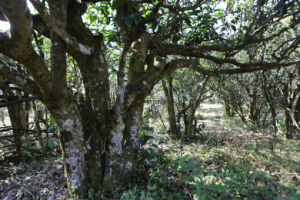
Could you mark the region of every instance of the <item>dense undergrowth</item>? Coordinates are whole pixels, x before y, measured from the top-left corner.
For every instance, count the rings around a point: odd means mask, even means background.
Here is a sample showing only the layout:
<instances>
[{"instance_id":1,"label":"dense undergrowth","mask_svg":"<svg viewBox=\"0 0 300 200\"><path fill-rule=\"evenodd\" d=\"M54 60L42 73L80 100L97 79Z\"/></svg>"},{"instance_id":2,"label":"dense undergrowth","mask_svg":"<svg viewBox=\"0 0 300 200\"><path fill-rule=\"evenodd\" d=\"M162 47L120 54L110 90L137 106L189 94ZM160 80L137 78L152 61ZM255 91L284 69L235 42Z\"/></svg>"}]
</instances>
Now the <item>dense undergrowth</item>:
<instances>
[{"instance_id":1,"label":"dense undergrowth","mask_svg":"<svg viewBox=\"0 0 300 200\"><path fill-rule=\"evenodd\" d=\"M169 200L174 199L241 199L245 200L256 199L287 199L292 200L300 199L300 140L284 140L280 131L275 142L267 130L261 130L251 124L244 125L239 120L225 116L220 117L216 116L210 122L214 125L205 129L201 133L189 138L185 137L181 139L171 138L164 134L155 134L143 133L140 140L140 147L136 147L139 160L139 168L133 179L115 189L114 194L108 194L104 191L97 192L90 190L83 199L119 199L124 200L133 199L164 199ZM26 153L18 163L6 162L6 167L11 167L11 174L7 177L2 170L1 179L2 186L13 180L18 180L19 172L25 169L29 171L39 170L51 176L63 172L61 159L57 157L51 158L35 157L31 154ZM30 199L38 197L42 199L49 199L49 194L43 194L36 188L39 179L25 181L23 179L20 184L28 184L21 199ZM67 193L63 173L58 180L51 185L52 197L59 199L72 199ZM273 151L269 150L271 143L274 147ZM205 112L213 112L213 109ZM53 147L49 150L54 151ZM61 172L56 171L60 168ZM63 191L58 194L57 191Z\"/></svg>"}]
</instances>

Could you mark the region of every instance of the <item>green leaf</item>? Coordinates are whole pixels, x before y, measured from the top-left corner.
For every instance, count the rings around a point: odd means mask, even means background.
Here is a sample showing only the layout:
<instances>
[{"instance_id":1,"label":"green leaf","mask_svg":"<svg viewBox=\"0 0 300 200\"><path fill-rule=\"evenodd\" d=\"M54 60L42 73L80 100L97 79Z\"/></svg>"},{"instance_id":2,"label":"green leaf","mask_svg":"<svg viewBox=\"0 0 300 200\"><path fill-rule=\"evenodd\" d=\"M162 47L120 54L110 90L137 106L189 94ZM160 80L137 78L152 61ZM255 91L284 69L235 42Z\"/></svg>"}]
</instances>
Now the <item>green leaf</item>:
<instances>
[{"instance_id":1,"label":"green leaf","mask_svg":"<svg viewBox=\"0 0 300 200\"><path fill-rule=\"evenodd\" d=\"M199 181L200 180L197 180L196 185L196 190L197 190L196 194L197 200L200 200L201 190L201 185Z\"/></svg>"},{"instance_id":2,"label":"green leaf","mask_svg":"<svg viewBox=\"0 0 300 200\"><path fill-rule=\"evenodd\" d=\"M140 151L142 150L138 147L136 146L132 148L135 150Z\"/></svg>"},{"instance_id":3,"label":"green leaf","mask_svg":"<svg viewBox=\"0 0 300 200\"><path fill-rule=\"evenodd\" d=\"M185 161L188 161L189 159L189 155L186 155L181 158L178 159L183 162Z\"/></svg>"},{"instance_id":4,"label":"green leaf","mask_svg":"<svg viewBox=\"0 0 300 200\"><path fill-rule=\"evenodd\" d=\"M117 0L113 2L111 9L114 10L121 4L124 2L126 2L126 0Z\"/></svg>"},{"instance_id":5,"label":"green leaf","mask_svg":"<svg viewBox=\"0 0 300 200\"><path fill-rule=\"evenodd\" d=\"M184 177L181 181L181 182L185 182L189 180L194 181L194 178L191 176L188 176Z\"/></svg>"},{"instance_id":6,"label":"green leaf","mask_svg":"<svg viewBox=\"0 0 300 200\"><path fill-rule=\"evenodd\" d=\"M118 37L111 37L108 42L118 42Z\"/></svg>"},{"instance_id":7,"label":"green leaf","mask_svg":"<svg viewBox=\"0 0 300 200\"><path fill-rule=\"evenodd\" d=\"M173 200L173 197L171 193L167 196L167 200Z\"/></svg>"},{"instance_id":8,"label":"green leaf","mask_svg":"<svg viewBox=\"0 0 300 200\"><path fill-rule=\"evenodd\" d=\"M159 141L158 145L159 144L164 144L166 142L162 141Z\"/></svg>"},{"instance_id":9,"label":"green leaf","mask_svg":"<svg viewBox=\"0 0 300 200\"><path fill-rule=\"evenodd\" d=\"M258 154L258 152L257 143L255 141L253 144L253 149L256 154Z\"/></svg>"},{"instance_id":10,"label":"green leaf","mask_svg":"<svg viewBox=\"0 0 300 200\"><path fill-rule=\"evenodd\" d=\"M146 132L145 131L141 131L141 135L144 136L146 135Z\"/></svg>"},{"instance_id":11,"label":"green leaf","mask_svg":"<svg viewBox=\"0 0 300 200\"><path fill-rule=\"evenodd\" d=\"M140 13L134 13L133 16L134 21L137 25L142 19L142 17Z\"/></svg>"},{"instance_id":12,"label":"green leaf","mask_svg":"<svg viewBox=\"0 0 300 200\"><path fill-rule=\"evenodd\" d=\"M143 146L144 137L142 136L140 136L139 143Z\"/></svg>"},{"instance_id":13,"label":"green leaf","mask_svg":"<svg viewBox=\"0 0 300 200\"><path fill-rule=\"evenodd\" d=\"M144 136L140 136L139 143L140 141L141 146L145 145L146 144L148 140L153 139L155 138L153 136L149 136L145 135Z\"/></svg>"},{"instance_id":14,"label":"green leaf","mask_svg":"<svg viewBox=\"0 0 300 200\"><path fill-rule=\"evenodd\" d=\"M179 166L179 162L178 161L175 161L171 163L174 164L177 168Z\"/></svg>"},{"instance_id":15,"label":"green leaf","mask_svg":"<svg viewBox=\"0 0 300 200\"><path fill-rule=\"evenodd\" d=\"M249 179L251 180L247 180L247 184L250 185L251 185L255 184L253 180Z\"/></svg>"},{"instance_id":16,"label":"green leaf","mask_svg":"<svg viewBox=\"0 0 300 200\"><path fill-rule=\"evenodd\" d=\"M50 149L53 149L54 147L54 140L50 140L49 145Z\"/></svg>"},{"instance_id":17,"label":"green leaf","mask_svg":"<svg viewBox=\"0 0 300 200\"><path fill-rule=\"evenodd\" d=\"M191 27L191 22L189 18L187 18L189 17L185 18L185 21L187 25Z\"/></svg>"},{"instance_id":18,"label":"green leaf","mask_svg":"<svg viewBox=\"0 0 300 200\"><path fill-rule=\"evenodd\" d=\"M93 15L91 15L90 18L90 24L95 24L93 23L97 20L97 16Z\"/></svg>"},{"instance_id":19,"label":"green leaf","mask_svg":"<svg viewBox=\"0 0 300 200\"><path fill-rule=\"evenodd\" d=\"M159 147L155 144L154 144L149 145L155 148L157 148Z\"/></svg>"},{"instance_id":20,"label":"green leaf","mask_svg":"<svg viewBox=\"0 0 300 200\"><path fill-rule=\"evenodd\" d=\"M189 15L196 15L196 16L202 11L198 10L193 10L195 11L190 12Z\"/></svg>"},{"instance_id":21,"label":"green leaf","mask_svg":"<svg viewBox=\"0 0 300 200\"><path fill-rule=\"evenodd\" d=\"M185 170L194 170L198 168L193 164L191 163L180 163L180 167Z\"/></svg>"},{"instance_id":22,"label":"green leaf","mask_svg":"<svg viewBox=\"0 0 300 200\"><path fill-rule=\"evenodd\" d=\"M133 15L132 14L127 16L126 15L125 22L128 27L130 27L132 25L134 18L133 20Z\"/></svg>"},{"instance_id":23,"label":"green leaf","mask_svg":"<svg viewBox=\"0 0 300 200\"><path fill-rule=\"evenodd\" d=\"M144 136L144 140L145 144L146 144L148 140L153 139L155 138L152 136Z\"/></svg>"},{"instance_id":24,"label":"green leaf","mask_svg":"<svg viewBox=\"0 0 300 200\"><path fill-rule=\"evenodd\" d=\"M152 31L154 32L156 28L159 23L159 20L158 20L152 24L151 27Z\"/></svg>"},{"instance_id":25,"label":"green leaf","mask_svg":"<svg viewBox=\"0 0 300 200\"><path fill-rule=\"evenodd\" d=\"M133 6L131 7L138 8L139 4L135 2L134 2L130 5Z\"/></svg>"},{"instance_id":26,"label":"green leaf","mask_svg":"<svg viewBox=\"0 0 300 200\"><path fill-rule=\"evenodd\" d=\"M201 185L201 187L207 189L217 191L223 191L227 189L227 187L220 185Z\"/></svg>"}]
</instances>

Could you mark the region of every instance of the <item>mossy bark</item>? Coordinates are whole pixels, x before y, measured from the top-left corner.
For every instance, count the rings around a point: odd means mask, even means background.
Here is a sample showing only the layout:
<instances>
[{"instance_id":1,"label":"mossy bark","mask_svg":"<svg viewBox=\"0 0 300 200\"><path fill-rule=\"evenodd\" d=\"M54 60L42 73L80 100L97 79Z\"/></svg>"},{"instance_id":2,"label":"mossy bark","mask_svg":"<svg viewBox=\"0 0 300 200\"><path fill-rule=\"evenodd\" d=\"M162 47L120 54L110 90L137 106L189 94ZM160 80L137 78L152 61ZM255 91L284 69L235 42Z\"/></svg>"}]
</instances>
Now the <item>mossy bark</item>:
<instances>
[{"instance_id":1,"label":"mossy bark","mask_svg":"<svg viewBox=\"0 0 300 200\"><path fill-rule=\"evenodd\" d=\"M103 188L107 191L112 191L119 184L128 181L135 173L137 162L137 152L132 148L139 145L139 139L142 126L143 104L143 100L146 94L140 91L138 93L134 92L139 88L129 87L126 90L133 90L133 94L125 97L128 102L132 102L131 106L126 111L123 116L116 119L114 119L114 113L111 113L110 131L111 139L114 143L120 145L111 146L112 141L108 145L108 155L106 158L106 164L103 184ZM145 32L137 41L133 42L131 46L128 79L127 81L128 85L132 84L137 81L140 76L145 73L145 65L149 41L148 35ZM124 122L125 126L123 131L122 124ZM147 85L146 81L141 84Z\"/></svg>"},{"instance_id":2,"label":"mossy bark","mask_svg":"<svg viewBox=\"0 0 300 200\"><path fill-rule=\"evenodd\" d=\"M109 78L105 55L102 50L103 34L94 35L85 25L82 21L81 14L82 5L75 0L48 1L49 10L42 6L41 1L35 1L36 5L41 6L43 13L35 19L43 22L34 27L43 35L51 39L51 66L47 65L41 57L34 50L32 43L32 20L31 15L27 16L29 10L25 1L17 0L8 2L6 7L13 11L5 10L4 15L17 22L16 27L12 32L12 37L6 39L10 42L4 54L19 61L29 72L33 79L19 75L17 79L10 73L7 77L23 89L27 90L45 105L56 122L59 129L59 136L67 180L68 189L70 194L83 195L90 189L97 191L105 190L112 192L115 187L133 175L136 168L136 153L132 148L137 145L141 130L143 109L143 100L151 91L155 85L157 77L166 64L164 59L153 54L150 58L147 54L151 40L150 35L139 28L140 38L136 38L126 43L121 60L118 77L118 94L117 105L110 107ZM69 87L67 81L67 67L66 53L73 57L81 72L85 92L74 93ZM74 39L82 46L91 48L95 51L88 53L75 47L69 41ZM130 55L130 60L127 86L124 81L125 69L128 51ZM53 29L51 20L62 29L58 31ZM46 18L50 10L51 19ZM12 73L17 74L13 69L9 69ZM123 123L125 123L124 133L122 129ZM145 70L145 62L149 66ZM129 32L122 33L125 37ZM1 53L6 46L0 49ZM63 32L64 38L59 34Z\"/></svg>"}]
</instances>

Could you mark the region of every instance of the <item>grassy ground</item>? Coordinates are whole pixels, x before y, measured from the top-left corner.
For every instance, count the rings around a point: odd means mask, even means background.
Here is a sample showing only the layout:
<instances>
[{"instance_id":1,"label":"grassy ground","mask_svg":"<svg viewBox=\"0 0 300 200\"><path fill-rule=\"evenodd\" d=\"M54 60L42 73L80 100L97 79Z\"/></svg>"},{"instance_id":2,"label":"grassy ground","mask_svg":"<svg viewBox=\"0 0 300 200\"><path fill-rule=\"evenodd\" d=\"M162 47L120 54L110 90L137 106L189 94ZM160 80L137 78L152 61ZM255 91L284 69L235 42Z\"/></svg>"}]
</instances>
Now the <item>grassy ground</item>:
<instances>
[{"instance_id":1,"label":"grassy ground","mask_svg":"<svg viewBox=\"0 0 300 200\"><path fill-rule=\"evenodd\" d=\"M244 124L237 118L233 118L222 116L222 106L214 104L202 104L202 108L198 114L201 119L199 122L205 122L206 128L199 135L181 140L166 140L164 135L156 135L156 140L150 141L159 147L157 149L154 145L145 147L145 149L153 148L156 153L153 159L143 163L144 174L148 174L147 178L148 182L146 187L137 189L131 189L123 194L123 199L140 199L141 196L145 196L149 199L191 199L195 198L204 199L291 199L300 199L300 184L299 180L300 168L300 141L294 140L284 140L279 132L278 141L273 141L269 130L262 130L250 124ZM271 142L274 147L273 151L269 150ZM166 143L159 145L159 138Z\"/></svg>"},{"instance_id":2,"label":"grassy ground","mask_svg":"<svg viewBox=\"0 0 300 200\"><path fill-rule=\"evenodd\" d=\"M108 195L103 191L99 193L90 190L85 199L164 199L168 200L177 199L241 199L245 200L256 199L278 199L287 199L291 200L300 199L300 140L284 140L279 133L277 141L273 141L268 130L262 130L250 124L245 125L237 118L222 116L222 106L214 104L203 104L199 113L200 123L205 123L205 128L201 133L190 138L185 138L181 140L171 139L162 131L156 131L159 124L155 124L156 129L154 133L148 132L147 134L155 137L140 149L139 157L141 165L134 178L125 185L118 187L113 195ZM63 173L61 159L43 159L22 162L17 165L12 164L2 168L13 175L1 180L0 187L8 187L14 179L20 186L15 186L15 196L22 191L21 185L25 183L29 185L23 191L23 198L31 199L37 196L42 199L51 197L59 199L71 198L67 193ZM269 150L272 142L274 146L274 151ZM151 123L161 121L151 119ZM44 184L45 178L49 181Z\"/></svg>"}]
</instances>

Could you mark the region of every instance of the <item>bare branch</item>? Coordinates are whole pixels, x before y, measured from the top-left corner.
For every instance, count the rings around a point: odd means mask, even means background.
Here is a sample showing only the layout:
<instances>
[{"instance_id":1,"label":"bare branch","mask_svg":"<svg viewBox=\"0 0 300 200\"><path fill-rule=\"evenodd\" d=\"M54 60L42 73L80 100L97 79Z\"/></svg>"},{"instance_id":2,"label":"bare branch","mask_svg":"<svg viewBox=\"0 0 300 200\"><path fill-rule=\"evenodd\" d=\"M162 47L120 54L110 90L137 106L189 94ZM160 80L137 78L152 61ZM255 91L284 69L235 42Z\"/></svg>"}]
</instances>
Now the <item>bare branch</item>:
<instances>
[{"instance_id":1,"label":"bare branch","mask_svg":"<svg viewBox=\"0 0 300 200\"><path fill-rule=\"evenodd\" d=\"M215 75L226 74L232 74L251 73L257 71L264 70L268 70L280 67L286 67L294 65L300 63L300 59L289 63L256 63L240 64L244 67L242 68L228 69L222 69L214 70L212 71L203 69L200 64L198 60L194 59L177 59L179 60L174 60L166 64L163 70L160 74L156 79L155 81L156 83L166 76L166 75L175 70L181 68L189 68L201 74L213 76Z\"/></svg>"},{"instance_id":2,"label":"bare branch","mask_svg":"<svg viewBox=\"0 0 300 200\"><path fill-rule=\"evenodd\" d=\"M0 139L2 139L12 142L25 149L29 151L31 151L42 155L45 156L58 157L55 155L50 153L50 154L43 153L37 150L29 148L24 146L20 143L13 140L9 139L5 137L1 137L0 135Z\"/></svg>"},{"instance_id":3,"label":"bare branch","mask_svg":"<svg viewBox=\"0 0 300 200\"><path fill-rule=\"evenodd\" d=\"M19 104L24 102L33 101L31 100L36 100L36 98L34 97L30 97L26 98L22 98L22 99L9 102L1 104L0 102L0 108L11 106L16 105L14 104Z\"/></svg>"},{"instance_id":4,"label":"bare branch","mask_svg":"<svg viewBox=\"0 0 300 200\"><path fill-rule=\"evenodd\" d=\"M190 6L184 7L177 6L176 9L176 10L181 11L194 10L199 7L201 7L199 6L207 0L199 0L201 1L197 1L194 5ZM174 7L174 5L168 4L162 4L161 7L169 9L172 11L173 11ZM131 1L133 2L141 4L144 3L153 4L153 1L151 0L144 0L140 1Z\"/></svg>"}]
</instances>

